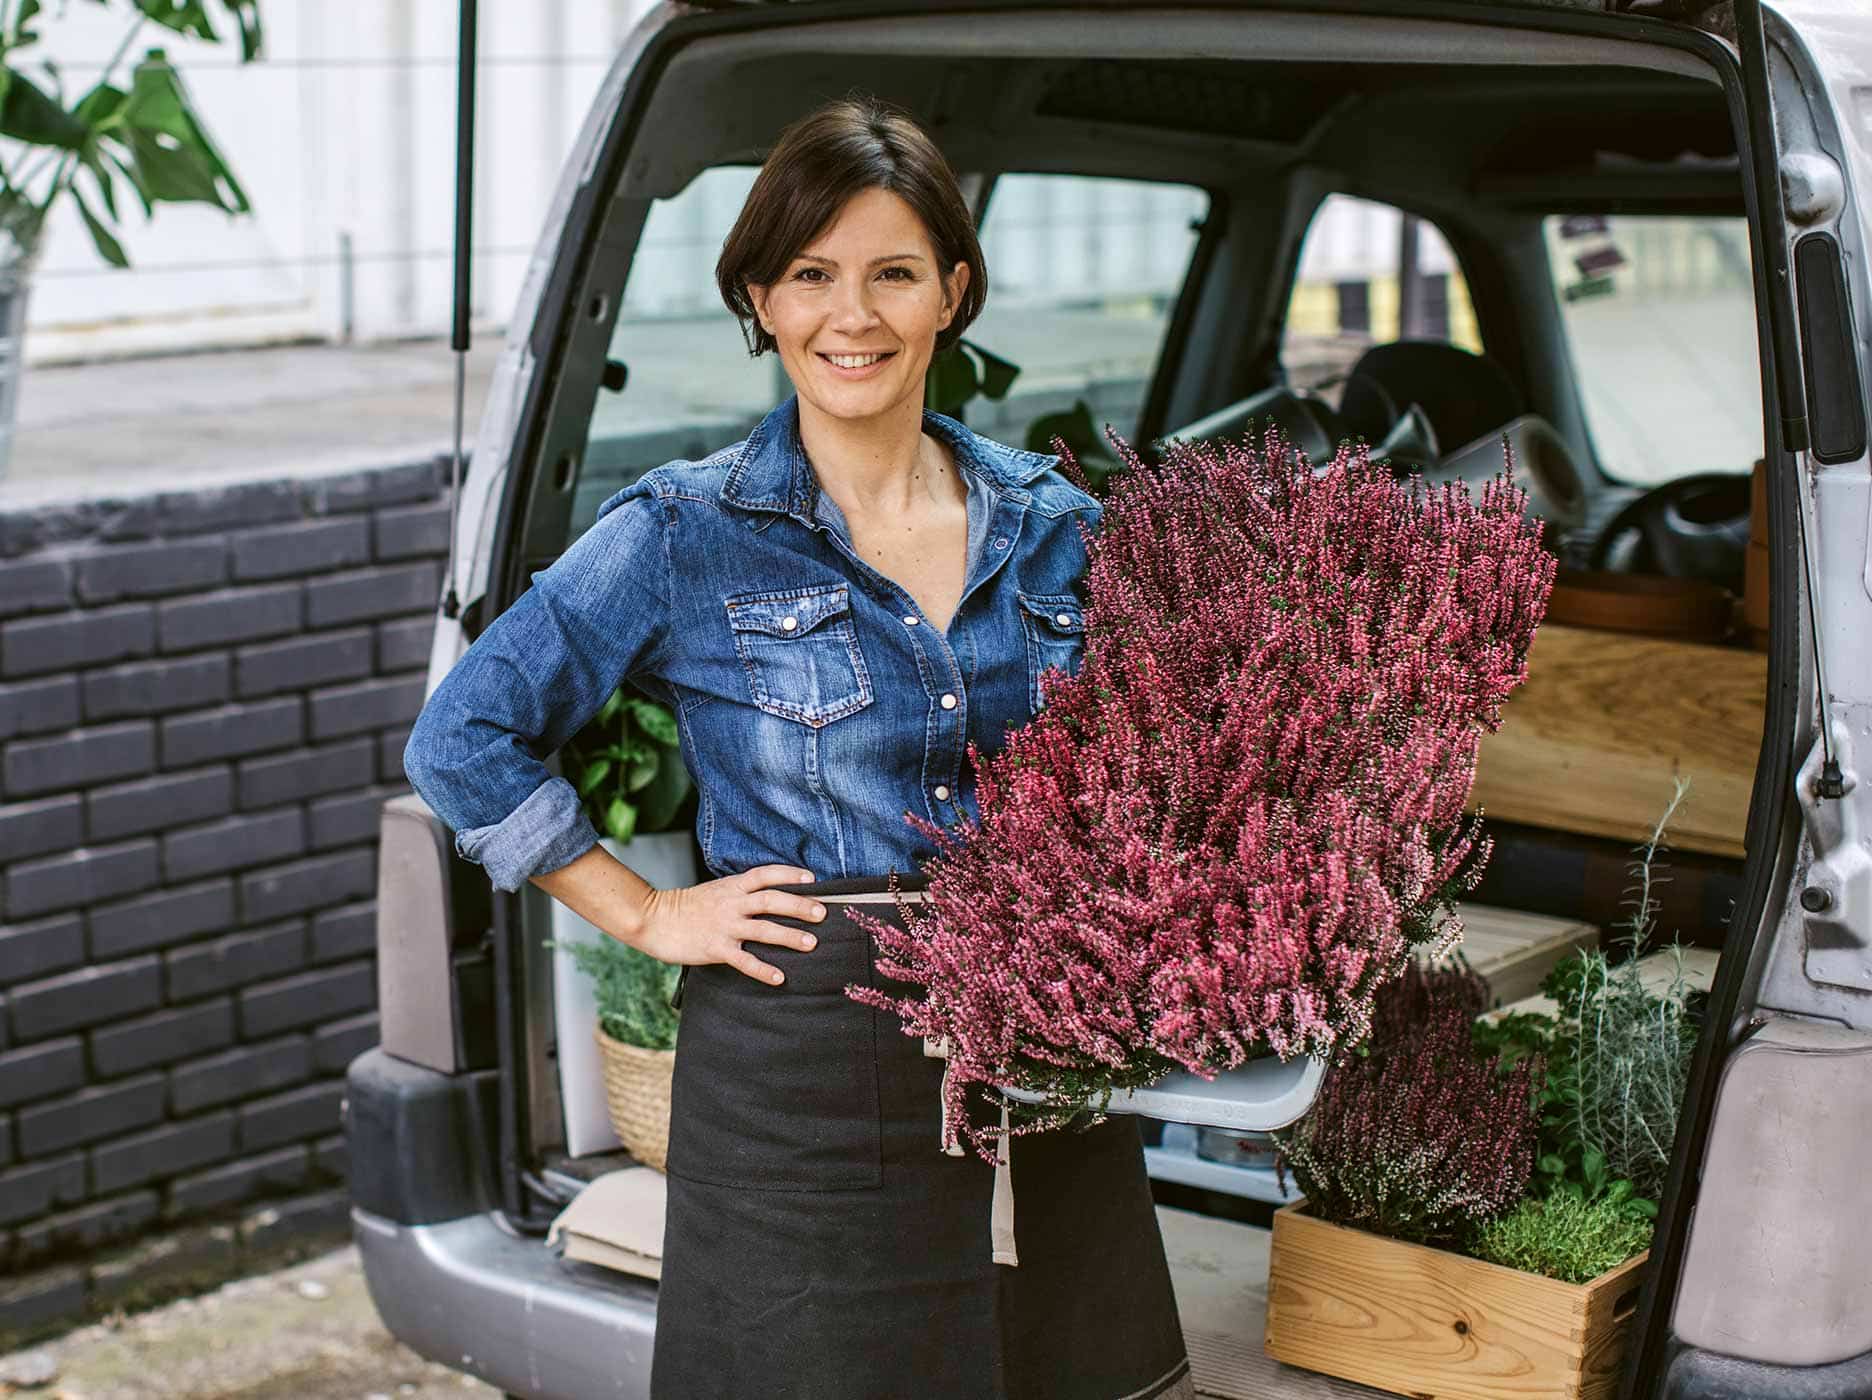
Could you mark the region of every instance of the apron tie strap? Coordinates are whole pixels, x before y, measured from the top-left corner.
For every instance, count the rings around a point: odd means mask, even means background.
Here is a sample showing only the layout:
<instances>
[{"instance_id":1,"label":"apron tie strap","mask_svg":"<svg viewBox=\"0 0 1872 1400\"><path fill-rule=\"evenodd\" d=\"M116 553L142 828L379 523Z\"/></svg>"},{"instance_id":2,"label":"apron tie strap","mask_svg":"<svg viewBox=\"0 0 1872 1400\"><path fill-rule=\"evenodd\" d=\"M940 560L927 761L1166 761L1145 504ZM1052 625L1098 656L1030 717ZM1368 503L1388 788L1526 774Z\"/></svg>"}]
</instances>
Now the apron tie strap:
<instances>
[{"instance_id":1,"label":"apron tie strap","mask_svg":"<svg viewBox=\"0 0 1872 1400\"><path fill-rule=\"evenodd\" d=\"M1016 1266L1019 1262L1016 1248L1014 1228L1014 1202L1010 1163L1009 1110L1004 1101L1001 1111L1001 1135L998 1141L991 1218L992 1259L995 1263Z\"/></svg>"},{"instance_id":2,"label":"apron tie strap","mask_svg":"<svg viewBox=\"0 0 1872 1400\"><path fill-rule=\"evenodd\" d=\"M924 1037L924 1056L929 1057L944 1058L945 1062L941 1090L941 1124L939 1130L939 1146L947 1155L960 1156L964 1151L958 1134L952 1136L949 1112L950 1097L949 1092L953 1061L949 1059L949 1047L947 1037L940 1038Z\"/></svg>"},{"instance_id":3,"label":"apron tie strap","mask_svg":"<svg viewBox=\"0 0 1872 1400\"><path fill-rule=\"evenodd\" d=\"M1004 1102L1001 1108L1000 1121L1001 1134L998 1140L991 1213L991 1248L993 1263L1018 1266L1014 1227L1014 1199L1012 1186L1008 1105ZM945 1059L941 1096L942 1112L939 1145L947 1155L960 1156L964 1151L958 1134L952 1139L949 1112L949 1085L953 1066L947 1037L926 1037L923 1046L924 1056Z\"/></svg>"}]
</instances>

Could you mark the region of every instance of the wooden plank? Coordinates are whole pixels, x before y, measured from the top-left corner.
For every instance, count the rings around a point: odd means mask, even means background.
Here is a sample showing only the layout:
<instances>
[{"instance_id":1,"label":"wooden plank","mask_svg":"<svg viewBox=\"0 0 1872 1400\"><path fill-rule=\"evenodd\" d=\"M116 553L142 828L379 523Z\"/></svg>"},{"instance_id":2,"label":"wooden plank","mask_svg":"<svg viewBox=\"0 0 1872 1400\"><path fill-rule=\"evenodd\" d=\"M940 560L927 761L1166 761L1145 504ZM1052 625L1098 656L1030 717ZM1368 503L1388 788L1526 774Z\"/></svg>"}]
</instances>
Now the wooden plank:
<instances>
[{"instance_id":1,"label":"wooden plank","mask_svg":"<svg viewBox=\"0 0 1872 1400\"><path fill-rule=\"evenodd\" d=\"M1182 1329L1191 1360L1193 1380L1199 1395L1220 1400L1366 1400L1380 1393L1357 1384L1282 1365L1263 1351L1263 1332L1267 1306L1269 1230L1160 1205L1156 1213L1170 1269Z\"/></svg>"},{"instance_id":2,"label":"wooden plank","mask_svg":"<svg viewBox=\"0 0 1872 1400\"><path fill-rule=\"evenodd\" d=\"M1624 1331L1645 1257L1638 1256L1586 1285L1572 1285L1443 1250L1423 1247L1325 1223L1290 1205L1274 1215L1265 1346L1280 1361L1403 1394L1449 1400L1600 1400L1615 1391L1620 1344L1604 1333Z\"/></svg>"},{"instance_id":3,"label":"wooden plank","mask_svg":"<svg viewBox=\"0 0 1872 1400\"><path fill-rule=\"evenodd\" d=\"M1692 789L1672 824L1671 843L1680 848L1741 857L1749 798L1762 734L1768 659L1759 652L1548 624L1539 629L1529 660L1529 680L1504 707L1502 728L1483 742L1469 805L1497 818L1634 842L1645 839L1671 798L1675 776L1688 776Z\"/></svg>"},{"instance_id":4,"label":"wooden plank","mask_svg":"<svg viewBox=\"0 0 1872 1400\"><path fill-rule=\"evenodd\" d=\"M1718 951L1687 946L1683 953L1683 976L1690 989L1706 991L1712 986L1719 959ZM1675 960L1668 950L1660 950L1640 959L1638 967L1641 987L1655 994L1661 994L1672 984L1676 971ZM1486 1013L1479 1019L1490 1020L1512 1013L1524 1012L1551 1015L1558 1009L1557 1004L1545 996L1536 993L1515 1002L1504 1004Z\"/></svg>"},{"instance_id":5,"label":"wooden plank","mask_svg":"<svg viewBox=\"0 0 1872 1400\"><path fill-rule=\"evenodd\" d=\"M1550 969L1573 950L1598 945L1599 929L1594 924L1478 904L1463 904L1459 910L1465 929L1458 947L1473 969L1489 981L1492 1003L1498 1006L1534 994Z\"/></svg>"}]
</instances>

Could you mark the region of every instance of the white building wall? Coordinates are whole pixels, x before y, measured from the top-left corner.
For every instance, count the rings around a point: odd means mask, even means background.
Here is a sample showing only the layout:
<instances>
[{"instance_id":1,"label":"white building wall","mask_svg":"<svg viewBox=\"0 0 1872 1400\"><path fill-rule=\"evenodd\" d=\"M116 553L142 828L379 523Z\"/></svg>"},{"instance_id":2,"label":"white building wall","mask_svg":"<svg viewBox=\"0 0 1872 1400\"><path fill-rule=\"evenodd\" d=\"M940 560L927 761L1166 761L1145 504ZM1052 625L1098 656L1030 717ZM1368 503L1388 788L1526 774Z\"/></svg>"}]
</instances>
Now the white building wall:
<instances>
[{"instance_id":1,"label":"white building wall","mask_svg":"<svg viewBox=\"0 0 1872 1400\"><path fill-rule=\"evenodd\" d=\"M39 362L283 341L411 338L447 332L452 289L457 0L266 0L267 56L243 66L231 44L207 46L146 23L132 52L157 44L170 51L256 211L239 219L202 206L161 206L150 223L122 188L122 240L134 265L127 271L105 266L69 204L54 211L30 306L27 359ZM482 0L473 297L478 321L498 325L509 312L563 160L613 53L653 0ZM1011 180L986 232L994 287L1004 303L1045 304L1172 292L1183 274L1188 222L1203 204L1184 190L1128 189L1107 181ZM712 265L747 182L723 179L714 195L735 208L693 210L694 229L652 225L660 242L631 281L628 311L636 315L692 315L716 305ZM1335 199L1307 242L1302 275L1327 281L1382 274L1396 265L1396 212L1356 201ZM46 17L44 53L61 63L69 93L93 83L129 27L117 9L71 4L65 18ZM1426 266L1444 265L1439 239L1425 238Z\"/></svg>"},{"instance_id":2,"label":"white building wall","mask_svg":"<svg viewBox=\"0 0 1872 1400\"><path fill-rule=\"evenodd\" d=\"M74 207L55 208L32 294L26 355L33 362L342 335L348 315L359 340L431 335L445 331L451 313L457 0L266 0L267 56L243 66L233 45L207 46L146 23L132 52L159 45L170 52L256 212L236 219L204 206L161 206L147 223L126 186L121 186L122 240L134 266L117 271L99 259ZM560 165L611 56L649 0L486 0L481 11L474 287L476 314L498 321L512 303ZM64 18L45 16L43 54L58 61L72 94L93 83L130 26L118 11L73 4ZM348 239L351 274L348 304L344 272Z\"/></svg>"}]
</instances>

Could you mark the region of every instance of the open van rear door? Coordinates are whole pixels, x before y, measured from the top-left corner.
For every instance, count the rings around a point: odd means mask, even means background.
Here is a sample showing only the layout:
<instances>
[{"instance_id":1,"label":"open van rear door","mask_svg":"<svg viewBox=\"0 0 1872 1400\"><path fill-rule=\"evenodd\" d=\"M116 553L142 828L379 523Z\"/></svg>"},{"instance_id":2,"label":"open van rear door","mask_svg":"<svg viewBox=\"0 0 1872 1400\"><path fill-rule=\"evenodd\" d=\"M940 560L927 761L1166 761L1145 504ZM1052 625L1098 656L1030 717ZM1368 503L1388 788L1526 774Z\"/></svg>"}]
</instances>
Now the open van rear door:
<instances>
[{"instance_id":1,"label":"open van rear door","mask_svg":"<svg viewBox=\"0 0 1872 1400\"><path fill-rule=\"evenodd\" d=\"M1764 367L1773 621L1771 693L1748 830L1749 882L1732 920L1691 1077L1653 1247L1653 1266L1626 1357L1621 1397L1771 1397L1872 1394L1872 1217L1859 1200L1872 1122L1872 787L1859 772L1872 757L1872 590L1868 590L1867 362L1862 350L1864 307L1872 104L1849 81L1872 58L1872 16L1846 5L1787 0L1766 13L1758 0L1735 0L1741 96ZM1656 13L1673 0L1631 0L1624 10Z\"/></svg>"}]
</instances>

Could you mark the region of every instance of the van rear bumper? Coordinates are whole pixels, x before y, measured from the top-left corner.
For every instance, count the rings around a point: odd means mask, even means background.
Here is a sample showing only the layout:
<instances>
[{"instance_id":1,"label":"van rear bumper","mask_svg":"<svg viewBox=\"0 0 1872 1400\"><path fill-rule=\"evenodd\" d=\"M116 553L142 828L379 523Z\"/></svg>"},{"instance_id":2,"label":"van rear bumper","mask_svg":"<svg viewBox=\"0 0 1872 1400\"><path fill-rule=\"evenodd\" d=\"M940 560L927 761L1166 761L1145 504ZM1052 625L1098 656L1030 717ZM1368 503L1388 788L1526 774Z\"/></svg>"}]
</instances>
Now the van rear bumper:
<instances>
[{"instance_id":1,"label":"van rear bumper","mask_svg":"<svg viewBox=\"0 0 1872 1400\"><path fill-rule=\"evenodd\" d=\"M1872 1395L1872 1353L1836 1363L1809 1367L1776 1365L1748 1361L1696 1348L1686 1348L1672 1359L1663 1391L1664 1400L1861 1400Z\"/></svg>"},{"instance_id":2,"label":"van rear bumper","mask_svg":"<svg viewBox=\"0 0 1872 1400\"><path fill-rule=\"evenodd\" d=\"M513 1234L492 1212L432 1224L403 1225L353 1206L353 1232L372 1299L389 1332L421 1356L476 1377L504 1391L533 1400L648 1400L657 1293L654 1283L556 1258L539 1239Z\"/></svg>"}]
</instances>

